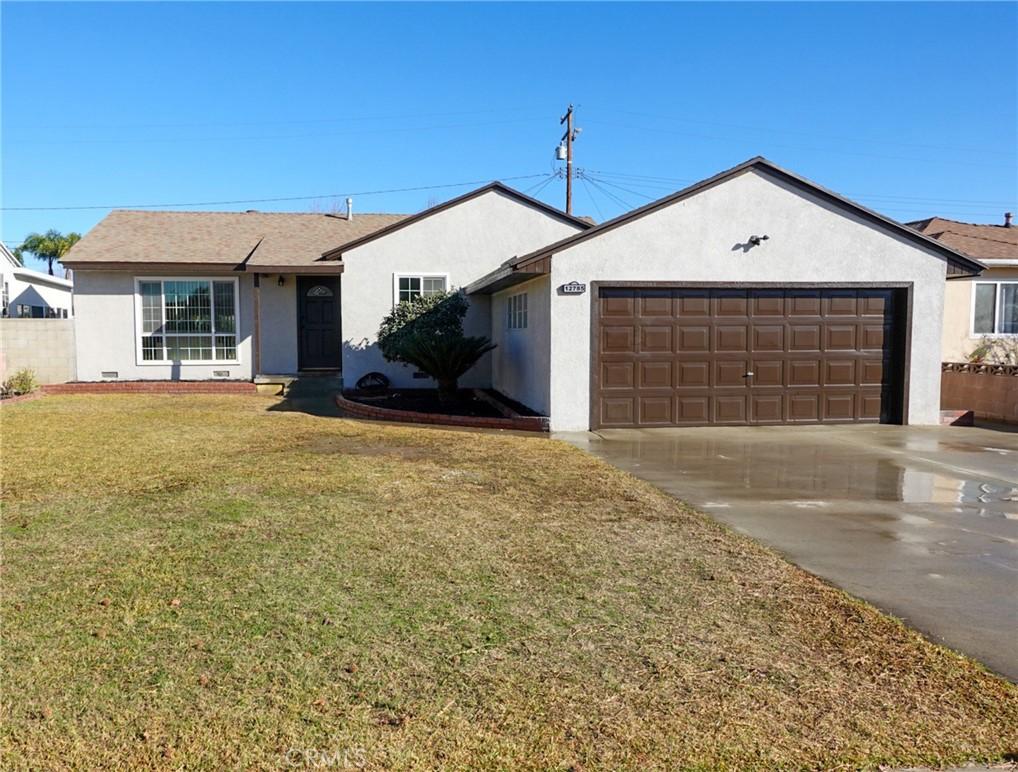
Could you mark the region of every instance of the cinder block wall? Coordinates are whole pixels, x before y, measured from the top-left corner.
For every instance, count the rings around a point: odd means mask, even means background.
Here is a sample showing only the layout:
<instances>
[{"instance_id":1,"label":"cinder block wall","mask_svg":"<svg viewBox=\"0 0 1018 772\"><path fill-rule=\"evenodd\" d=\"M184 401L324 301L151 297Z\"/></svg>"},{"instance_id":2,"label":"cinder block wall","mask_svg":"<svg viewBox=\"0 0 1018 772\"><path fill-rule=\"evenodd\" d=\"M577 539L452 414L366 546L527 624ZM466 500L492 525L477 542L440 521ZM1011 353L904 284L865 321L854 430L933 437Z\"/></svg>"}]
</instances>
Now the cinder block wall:
<instances>
[{"instance_id":1,"label":"cinder block wall","mask_svg":"<svg viewBox=\"0 0 1018 772\"><path fill-rule=\"evenodd\" d=\"M0 381L6 380L10 375L25 367L33 369L40 384L62 383L75 380L74 319L6 319L0 319Z\"/></svg>"}]
</instances>

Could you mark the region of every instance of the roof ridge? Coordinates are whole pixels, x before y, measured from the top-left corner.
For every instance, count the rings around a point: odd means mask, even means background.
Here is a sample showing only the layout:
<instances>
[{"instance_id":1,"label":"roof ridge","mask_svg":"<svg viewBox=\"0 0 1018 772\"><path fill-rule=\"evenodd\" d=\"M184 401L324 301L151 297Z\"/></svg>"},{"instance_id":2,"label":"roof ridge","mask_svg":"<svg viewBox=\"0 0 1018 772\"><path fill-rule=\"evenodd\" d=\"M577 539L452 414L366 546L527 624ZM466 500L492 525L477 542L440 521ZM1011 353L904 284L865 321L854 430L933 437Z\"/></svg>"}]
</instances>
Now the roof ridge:
<instances>
[{"instance_id":1,"label":"roof ridge","mask_svg":"<svg viewBox=\"0 0 1018 772\"><path fill-rule=\"evenodd\" d=\"M1009 229L1008 226L998 223L978 223L966 221L962 221L937 215L928 218L908 223L910 225L939 220L947 222L983 228L988 228Z\"/></svg>"},{"instance_id":2,"label":"roof ridge","mask_svg":"<svg viewBox=\"0 0 1018 772\"><path fill-rule=\"evenodd\" d=\"M950 230L939 231L937 236L949 233L966 238L981 240L991 241L995 243L1006 244L1012 247L1018 240L1018 234L1016 234L1016 240L1012 241L979 234L973 234ZM1003 228L1005 226L998 226Z\"/></svg>"},{"instance_id":3,"label":"roof ridge","mask_svg":"<svg viewBox=\"0 0 1018 772\"><path fill-rule=\"evenodd\" d=\"M280 216L327 216L337 219L345 220L346 218L342 211L332 212L295 212L251 210L181 210L113 208L110 213L155 214L191 214L214 215L241 215L250 214ZM413 213L393 212L356 212L354 218L368 216L407 217L413 216Z\"/></svg>"}]
</instances>

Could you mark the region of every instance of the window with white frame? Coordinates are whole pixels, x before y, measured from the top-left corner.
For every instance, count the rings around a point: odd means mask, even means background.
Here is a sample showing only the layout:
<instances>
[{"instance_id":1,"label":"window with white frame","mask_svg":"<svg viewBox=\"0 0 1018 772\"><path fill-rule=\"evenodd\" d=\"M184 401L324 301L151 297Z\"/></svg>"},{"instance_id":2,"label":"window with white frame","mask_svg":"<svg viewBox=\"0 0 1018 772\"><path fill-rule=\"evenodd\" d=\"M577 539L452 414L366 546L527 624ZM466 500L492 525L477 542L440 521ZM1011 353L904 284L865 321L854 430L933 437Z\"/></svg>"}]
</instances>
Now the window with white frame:
<instances>
[{"instance_id":1,"label":"window with white frame","mask_svg":"<svg viewBox=\"0 0 1018 772\"><path fill-rule=\"evenodd\" d=\"M507 300L507 327L510 329L526 329L528 325L528 300L526 292L510 296Z\"/></svg>"},{"instance_id":2,"label":"window with white frame","mask_svg":"<svg viewBox=\"0 0 1018 772\"><path fill-rule=\"evenodd\" d=\"M175 279L138 279L137 284L139 314L138 346L142 362L224 362L237 360L237 283L235 279Z\"/></svg>"},{"instance_id":3,"label":"window with white frame","mask_svg":"<svg viewBox=\"0 0 1018 772\"><path fill-rule=\"evenodd\" d=\"M973 282L973 317L972 330L974 335L1018 335L1018 281L1010 282Z\"/></svg>"},{"instance_id":4,"label":"window with white frame","mask_svg":"<svg viewBox=\"0 0 1018 772\"><path fill-rule=\"evenodd\" d=\"M4 317L8 317L9 313L9 284L5 279L2 284L2 310L0 313Z\"/></svg>"},{"instance_id":5,"label":"window with white frame","mask_svg":"<svg viewBox=\"0 0 1018 772\"><path fill-rule=\"evenodd\" d=\"M444 293L447 288L447 277L443 275L413 275L401 274L396 277L396 303L413 300L419 297L428 297Z\"/></svg>"}]
</instances>

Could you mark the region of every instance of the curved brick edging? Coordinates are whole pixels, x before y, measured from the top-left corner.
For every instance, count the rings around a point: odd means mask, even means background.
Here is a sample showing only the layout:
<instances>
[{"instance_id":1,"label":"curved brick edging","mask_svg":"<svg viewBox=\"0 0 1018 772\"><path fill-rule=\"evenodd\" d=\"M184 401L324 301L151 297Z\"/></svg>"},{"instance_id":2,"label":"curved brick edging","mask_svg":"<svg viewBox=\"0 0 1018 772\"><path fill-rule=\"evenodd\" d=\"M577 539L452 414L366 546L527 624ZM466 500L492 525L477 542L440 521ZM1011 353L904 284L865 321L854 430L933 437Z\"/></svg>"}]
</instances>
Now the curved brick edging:
<instances>
[{"instance_id":1,"label":"curved brick edging","mask_svg":"<svg viewBox=\"0 0 1018 772\"><path fill-rule=\"evenodd\" d=\"M5 398L0 401L0 406L12 404L20 402L28 401L44 397L46 394L43 390L39 389L30 393Z\"/></svg>"},{"instance_id":2,"label":"curved brick edging","mask_svg":"<svg viewBox=\"0 0 1018 772\"><path fill-rule=\"evenodd\" d=\"M64 394L101 394L124 393L177 394L232 394L257 395L257 389L254 383L246 381L105 381L101 382L75 382L42 386L44 393L53 395Z\"/></svg>"},{"instance_id":3,"label":"curved brick edging","mask_svg":"<svg viewBox=\"0 0 1018 772\"><path fill-rule=\"evenodd\" d=\"M503 429L540 432L548 432L548 418L539 416L520 416L512 418L475 417L425 413L377 407L350 400L338 394L334 397L336 405L345 412L356 417L407 423L442 425L478 428Z\"/></svg>"}]
</instances>

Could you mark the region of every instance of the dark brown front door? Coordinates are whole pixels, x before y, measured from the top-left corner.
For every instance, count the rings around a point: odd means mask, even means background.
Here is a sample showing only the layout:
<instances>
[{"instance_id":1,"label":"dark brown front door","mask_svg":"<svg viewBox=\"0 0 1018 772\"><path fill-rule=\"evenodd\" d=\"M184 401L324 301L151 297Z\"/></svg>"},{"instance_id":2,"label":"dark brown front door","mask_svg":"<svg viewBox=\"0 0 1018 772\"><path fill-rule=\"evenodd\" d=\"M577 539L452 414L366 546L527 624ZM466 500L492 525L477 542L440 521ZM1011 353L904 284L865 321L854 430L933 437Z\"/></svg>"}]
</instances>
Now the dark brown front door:
<instances>
[{"instance_id":1,"label":"dark brown front door","mask_svg":"<svg viewBox=\"0 0 1018 772\"><path fill-rule=\"evenodd\" d=\"M341 365L340 285L338 277L298 277L297 285L298 299L299 369L339 369Z\"/></svg>"},{"instance_id":2,"label":"dark brown front door","mask_svg":"<svg viewBox=\"0 0 1018 772\"><path fill-rule=\"evenodd\" d=\"M591 422L593 427L644 427L680 425L881 422L901 421L904 349L903 290L888 288L773 289L650 287L604 287L598 289Z\"/></svg>"}]
</instances>

